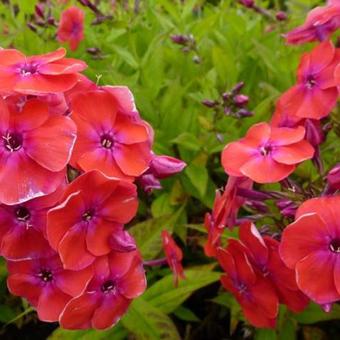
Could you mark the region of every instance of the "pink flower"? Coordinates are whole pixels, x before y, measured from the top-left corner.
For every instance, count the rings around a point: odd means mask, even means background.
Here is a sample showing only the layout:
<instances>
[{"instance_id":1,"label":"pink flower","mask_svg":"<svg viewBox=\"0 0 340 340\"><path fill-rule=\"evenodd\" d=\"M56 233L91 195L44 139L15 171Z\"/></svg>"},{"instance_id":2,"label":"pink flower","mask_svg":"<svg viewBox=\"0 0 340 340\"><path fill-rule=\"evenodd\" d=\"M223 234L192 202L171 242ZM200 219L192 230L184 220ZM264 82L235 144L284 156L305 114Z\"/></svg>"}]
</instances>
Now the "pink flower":
<instances>
[{"instance_id":1,"label":"pink flower","mask_svg":"<svg viewBox=\"0 0 340 340\"><path fill-rule=\"evenodd\" d=\"M260 123L252 126L248 131L245 137L238 141L227 144L222 153L222 164L226 173L231 176L237 176L235 177L245 176L258 183L273 183L281 180L285 178L293 172L298 164L305 160L312 158L314 151L313 147L304 139L305 133L305 129L300 126L296 129L288 128L279 128L271 127L266 123Z\"/></svg>"},{"instance_id":2,"label":"pink flower","mask_svg":"<svg viewBox=\"0 0 340 340\"><path fill-rule=\"evenodd\" d=\"M285 35L286 40L288 44L300 44L317 40L322 41L329 39L330 35L340 27L340 4L337 0L327 4L327 6L321 7L317 7L311 11L310 11L304 24L294 29Z\"/></svg>"},{"instance_id":3,"label":"pink flower","mask_svg":"<svg viewBox=\"0 0 340 340\"><path fill-rule=\"evenodd\" d=\"M146 282L145 275L140 256L137 252L120 253L112 252L107 256L99 257L94 264L94 275L85 292L71 300L66 306L60 318L60 323L63 328L68 329L85 329L89 328L100 329L110 328L116 324L127 310L129 305L133 299L141 295L144 291L146 287Z\"/></svg>"},{"instance_id":4,"label":"pink flower","mask_svg":"<svg viewBox=\"0 0 340 340\"><path fill-rule=\"evenodd\" d=\"M18 205L7 206L0 203L0 254L9 260L40 258L50 256L52 251L45 237L46 233L46 227L47 213L50 208L54 207L60 198L62 193L62 187L54 193L41 197L36 198Z\"/></svg>"},{"instance_id":5,"label":"pink flower","mask_svg":"<svg viewBox=\"0 0 340 340\"><path fill-rule=\"evenodd\" d=\"M122 113L120 104L110 92L101 90L92 91L74 96L72 100L72 117L76 124L78 129L78 135L71 161L74 167L87 171L98 169L108 176L131 179L139 176L148 169L149 162L151 158L150 147L150 136L148 126L136 116L130 116Z\"/></svg>"},{"instance_id":6,"label":"pink flower","mask_svg":"<svg viewBox=\"0 0 340 340\"><path fill-rule=\"evenodd\" d=\"M33 260L13 261L8 261L8 268L9 274L7 283L9 291L13 294L21 296L27 299L37 310L39 320L51 322L58 321L59 317L65 306L72 298L80 295L85 289L93 274L93 270L90 266L84 270L78 271L64 270L62 264L57 254L44 258L38 258Z\"/></svg>"},{"instance_id":7,"label":"pink flower","mask_svg":"<svg viewBox=\"0 0 340 340\"><path fill-rule=\"evenodd\" d=\"M63 42L68 42L72 51L76 50L79 44L84 38L84 15L85 17L84 11L75 6L71 6L71 7L63 11L61 15L61 19L58 28L57 35L58 41Z\"/></svg>"},{"instance_id":8,"label":"pink flower","mask_svg":"<svg viewBox=\"0 0 340 340\"><path fill-rule=\"evenodd\" d=\"M283 232L280 248L280 254L282 259L288 267L295 271L297 284L301 291L305 293L310 299L319 304L328 304L340 300L340 264L339 260L340 248L340 213L339 208L340 200L339 196L316 198L304 202L298 209L295 222L286 227Z\"/></svg>"},{"instance_id":9,"label":"pink flower","mask_svg":"<svg viewBox=\"0 0 340 340\"><path fill-rule=\"evenodd\" d=\"M46 54L27 57L19 51L12 49L6 49L0 50L0 92L10 93L15 92L32 95L47 94L66 91L72 88L78 81L79 72L84 70L87 65L82 61L69 58L64 58L66 54L66 50L60 47L58 50Z\"/></svg>"},{"instance_id":10,"label":"pink flower","mask_svg":"<svg viewBox=\"0 0 340 340\"><path fill-rule=\"evenodd\" d=\"M78 270L84 268L94 262L96 257L108 254L113 249L121 251L131 251L131 240L128 240L123 228L123 224L128 222L135 216L138 204L135 185L115 178L108 178L100 172L95 170L82 175L75 180L66 188L62 203L48 212L47 237L51 247L59 253L65 269Z\"/></svg>"},{"instance_id":11,"label":"pink flower","mask_svg":"<svg viewBox=\"0 0 340 340\"><path fill-rule=\"evenodd\" d=\"M335 69L340 61L340 51L334 47L329 40L318 45L309 53L305 53L302 58L298 69L297 80L297 84L284 93L280 98L280 102L284 109L292 116L303 118L320 119L328 115L335 106L338 98L338 91L337 87L339 83L334 75Z\"/></svg>"},{"instance_id":12,"label":"pink flower","mask_svg":"<svg viewBox=\"0 0 340 340\"><path fill-rule=\"evenodd\" d=\"M11 205L21 203L37 197L52 193L65 179L65 168L69 160L76 136L76 126L69 117L49 114L47 105L38 100L34 99L27 101L21 111L10 111L5 101L0 98L0 135L2 142L0 149L0 179L1 185L0 202ZM48 145L48 153L46 147Z\"/></svg>"}]
</instances>

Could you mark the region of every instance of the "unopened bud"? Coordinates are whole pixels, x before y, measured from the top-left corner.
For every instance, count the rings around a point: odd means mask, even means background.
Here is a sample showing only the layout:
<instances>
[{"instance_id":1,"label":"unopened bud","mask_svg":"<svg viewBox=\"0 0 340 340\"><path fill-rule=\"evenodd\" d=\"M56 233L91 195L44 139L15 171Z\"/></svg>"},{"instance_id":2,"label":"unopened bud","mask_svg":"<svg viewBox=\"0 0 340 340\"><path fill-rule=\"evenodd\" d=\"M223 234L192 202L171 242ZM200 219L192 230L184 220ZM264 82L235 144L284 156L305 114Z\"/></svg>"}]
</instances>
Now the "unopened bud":
<instances>
[{"instance_id":1,"label":"unopened bud","mask_svg":"<svg viewBox=\"0 0 340 340\"><path fill-rule=\"evenodd\" d=\"M242 107L248 104L249 100L249 97L245 95L241 94L236 95L233 99L234 102L238 107Z\"/></svg>"},{"instance_id":2,"label":"unopened bud","mask_svg":"<svg viewBox=\"0 0 340 340\"><path fill-rule=\"evenodd\" d=\"M283 21L287 20L287 15L284 11L281 11L277 12L275 16L278 21Z\"/></svg>"},{"instance_id":3,"label":"unopened bud","mask_svg":"<svg viewBox=\"0 0 340 340\"><path fill-rule=\"evenodd\" d=\"M171 37L170 37L173 42L180 45L185 45L189 40L187 36L183 35L171 35Z\"/></svg>"},{"instance_id":4,"label":"unopened bud","mask_svg":"<svg viewBox=\"0 0 340 340\"><path fill-rule=\"evenodd\" d=\"M340 188L340 163L338 163L328 172L327 177L327 181L330 188L334 190L339 190Z\"/></svg>"},{"instance_id":5,"label":"unopened bud","mask_svg":"<svg viewBox=\"0 0 340 340\"><path fill-rule=\"evenodd\" d=\"M45 18L44 13L44 9L43 4L38 3L38 4L35 5L35 11L36 15L43 19Z\"/></svg>"},{"instance_id":6,"label":"unopened bud","mask_svg":"<svg viewBox=\"0 0 340 340\"><path fill-rule=\"evenodd\" d=\"M150 164L150 170L154 176L158 179L166 178L167 177L171 176L180 172L186 167L186 163L176 158L168 156L161 155L159 156L154 156Z\"/></svg>"},{"instance_id":7,"label":"unopened bud","mask_svg":"<svg viewBox=\"0 0 340 340\"><path fill-rule=\"evenodd\" d=\"M244 6L248 8L252 8L254 5L254 0L238 0L239 3Z\"/></svg>"},{"instance_id":8,"label":"unopened bud","mask_svg":"<svg viewBox=\"0 0 340 340\"><path fill-rule=\"evenodd\" d=\"M237 111L236 115L240 117L240 118L249 117L253 116L253 112L250 111L245 109L241 109Z\"/></svg>"},{"instance_id":9,"label":"unopened bud","mask_svg":"<svg viewBox=\"0 0 340 340\"><path fill-rule=\"evenodd\" d=\"M209 108L211 108L215 107L218 103L215 101L207 99L206 99L202 101L202 104Z\"/></svg>"},{"instance_id":10,"label":"unopened bud","mask_svg":"<svg viewBox=\"0 0 340 340\"><path fill-rule=\"evenodd\" d=\"M242 81L238 83L233 87L232 92L234 94L238 94L239 92L244 86L245 85L243 81Z\"/></svg>"}]
</instances>

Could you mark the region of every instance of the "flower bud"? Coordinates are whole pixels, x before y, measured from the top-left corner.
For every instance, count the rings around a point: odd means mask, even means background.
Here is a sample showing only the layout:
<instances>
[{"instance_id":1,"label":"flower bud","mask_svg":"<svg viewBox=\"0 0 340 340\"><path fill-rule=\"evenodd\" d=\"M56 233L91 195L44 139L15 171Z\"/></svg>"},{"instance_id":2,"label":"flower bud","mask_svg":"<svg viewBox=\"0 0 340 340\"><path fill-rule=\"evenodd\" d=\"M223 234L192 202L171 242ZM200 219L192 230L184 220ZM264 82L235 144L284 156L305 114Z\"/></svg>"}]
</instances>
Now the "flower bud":
<instances>
[{"instance_id":1,"label":"flower bud","mask_svg":"<svg viewBox=\"0 0 340 340\"><path fill-rule=\"evenodd\" d=\"M113 251L122 252L127 252L134 251L136 248L135 240L133 238L127 231L123 230L119 230L119 231L113 233L109 241L110 246Z\"/></svg>"},{"instance_id":2,"label":"flower bud","mask_svg":"<svg viewBox=\"0 0 340 340\"><path fill-rule=\"evenodd\" d=\"M162 187L159 180L151 173L147 173L142 175L138 178L138 182L139 184L146 193L150 193L154 190L158 190L162 189Z\"/></svg>"},{"instance_id":3,"label":"flower bud","mask_svg":"<svg viewBox=\"0 0 340 340\"><path fill-rule=\"evenodd\" d=\"M254 0L238 0L239 3L244 6L248 8L252 8L254 5Z\"/></svg>"},{"instance_id":4,"label":"flower bud","mask_svg":"<svg viewBox=\"0 0 340 340\"><path fill-rule=\"evenodd\" d=\"M233 99L233 100L236 105L236 106L241 107L242 107L248 104L249 100L249 97L245 95L241 94L236 95Z\"/></svg>"},{"instance_id":5,"label":"flower bud","mask_svg":"<svg viewBox=\"0 0 340 340\"><path fill-rule=\"evenodd\" d=\"M238 94L239 92L244 86L245 85L243 81L242 81L238 83L233 87L232 92L234 94Z\"/></svg>"},{"instance_id":6,"label":"flower bud","mask_svg":"<svg viewBox=\"0 0 340 340\"><path fill-rule=\"evenodd\" d=\"M309 141L312 146L316 146L320 144L324 141L324 134L320 125L320 122L315 120L310 119L306 119L305 124L306 136L306 140Z\"/></svg>"},{"instance_id":7,"label":"flower bud","mask_svg":"<svg viewBox=\"0 0 340 340\"><path fill-rule=\"evenodd\" d=\"M236 114L238 117L242 118L246 117L250 117L253 116L253 112L250 111L245 109L241 109L237 111Z\"/></svg>"},{"instance_id":8,"label":"flower bud","mask_svg":"<svg viewBox=\"0 0 340 340\"><path fill-rule=\"evenodd\" d=\"M218 103L215 101L207 99L206 99L202 101L202 104L209 108L211 108L215 107Z\"/></svg>"},{"instance_id":9,"label":"flower bud","mask_svg":"<svg viewBox=\"0 0 340 340\"><path fill-rule=\"evenodd\" d=\"M327 181L330 188L334 190L339 190L340 188L340 163L338 163L328 172L327 177Z\"/></svg>"},{"instance_id":10,"label":"flower bud","mask_svg":"<svg viewBox=\"0 0 340 340\"><path fill-rule=\"evenodd\" d=\"M281 214L285 217L291 218L295 216L296 211L298 207L296 203L288 199L281 199L276 202L277 207L280 209Z\"/></svg>"},{"instance_id":11,"label":"flower bud","mask_svg":"<svg viewBox=\"0 0 340 340\"><path fill-rule=\"evenodd\" d=\"M43 19L44 19L45 15L44 17L44 9L43 4L41 4L39 3L35 5L35 11L36 15Z\"/></svg>"},{"instance_id":12,"label":"flower bud","mask_svg":"<svg viewBox=\"0 0 340 340\"><path fill-rule=\"evenodd\" d=\"M173 42L180 45L185 45L189 40L187 36L183 35L171 35L171 37L170 37Z\"/></svg>"},{"instance_id":13,"label":"flower bud","mask_svg":"<svg viewBox=\"0 0 340 340\"><path fill-rule=\"evenodd\" d=\"M284 11L281 11L277 12L275 16L278 21L283 21L287 20L287 15Z\"/></svg>"},{"instance_id":14,"label":"flower bud","mask_svg":"<svg viewBox=\"0 0 340 340\"><path fill-rule=\"evenodd\" d=\"M186 167L186 163L181 160L177 159L173 157L162 155L158 156L154 156L150 164L150 170L154 176L158 179L166 178L167 177L171 176L180 172Z\"/></svg>"}]
</instances>

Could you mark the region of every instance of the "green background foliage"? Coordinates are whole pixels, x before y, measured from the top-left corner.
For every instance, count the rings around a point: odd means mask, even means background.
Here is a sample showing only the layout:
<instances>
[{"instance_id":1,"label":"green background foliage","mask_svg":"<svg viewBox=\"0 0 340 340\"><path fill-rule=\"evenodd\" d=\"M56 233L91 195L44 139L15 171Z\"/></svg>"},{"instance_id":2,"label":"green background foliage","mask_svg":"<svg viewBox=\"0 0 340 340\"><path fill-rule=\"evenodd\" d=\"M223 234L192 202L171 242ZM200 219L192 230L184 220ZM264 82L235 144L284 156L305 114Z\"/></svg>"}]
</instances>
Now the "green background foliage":
<instances>
[{"instance_id":1,"label":"green background foliage","mask_svg":"<svg viewBox=\"0 0 340 340\"><path fill-rule=\"evenodd\" d=\"M315 304L299 315L295 315L282 309L276 331L261 330L255 331L244 322L239 307L231 295L218 287L219 269L204 256L201 247L206 236L202 223L205 212L212 208L216 188L223 186L227 179L220 166L220 152L226 143L242 136L252 123L270 119L278 95L294 84L296 70L301 54L312 46L294 47L286 46L281 35L304 20L307 13L319 1L299 0L275 0L257 1L258 4L273 11L287 10L289 19L286 23L271 20L236 4L235 0L210 1L198 0L141 0L138 14L134 9L135 1L117 1L114 9L110 0L104 1L99 5L103 13L112 15L112 19L95 26L91 24L95 15L88 9L83 8L86 13L85 38L76 52L69 52L69 56L85 60L89 66L85 74L99 84L128 85L135 95L136 103L142 117L152 125L155 131L154 151L158 154L169 154L183 159L188 165L182 174L162 182L164 189L149 196L141 194L139 214L130 228L146 260L161 256L160 230L167 229L174 232L185 253L186 279L174 288L170 270L162 268L148 270L148 289L142 297L136 300L118 325L110 330L99 332L93 330L73 332L55 329L49 339L181 339L200 339L196 330L205 325L218 323L224 338L251 335L258 339L295 339L298 333L308 339L322 339L326 331L315 322L340 319L340 310L338 305L327 315ZM4 1L0 2L0 43L3 48L13 47L23 51L26 55L42 53L56 49L59 45L55 38L56 28L52 26L31 31L26 24L33 19L35 0L11 0L9 5ZM6 270L3 260L0 266L0 321L2 325L0 336L31 324L31 334L39 324L26 302L9 295L6 289ZM205 99L218 99L222 93L229 90L239 81L246 82L242 92L250 97L249 107L254 113L253 117L241 119L225 116L216 116L215 112L200 103ZM196 49L185 53L169 37L174 34L192 34L196 42ZM323 147L332 155L325 168L331 167L340 153L334 138ZM78 2L70 1L65 6L55 1L51 14L58 20L63 9ZM93 56L85 49L94 47L100 49L100 54ZM205 286L211 295L200 295ZM197 305L207 305L203 312ZM196 300L188 302L193 293ZM209 313L217 319L212 323ZM36 339L43 336L38 334L31 337Z\"/></svg>"}]
</instances>

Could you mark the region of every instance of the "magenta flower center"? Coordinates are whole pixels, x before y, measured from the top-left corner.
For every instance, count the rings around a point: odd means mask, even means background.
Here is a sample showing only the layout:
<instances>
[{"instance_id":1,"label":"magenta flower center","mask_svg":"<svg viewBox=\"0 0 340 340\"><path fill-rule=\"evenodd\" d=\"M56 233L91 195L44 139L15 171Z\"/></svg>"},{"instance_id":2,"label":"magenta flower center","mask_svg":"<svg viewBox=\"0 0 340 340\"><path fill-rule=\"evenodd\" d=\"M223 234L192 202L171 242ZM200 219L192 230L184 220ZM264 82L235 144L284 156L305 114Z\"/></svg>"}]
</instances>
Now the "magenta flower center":
<instances>
[{"instance_id":1,"label":"magenta flower center","mask_svg":"<svg viewBox=\"0 0 340 340\"><path fill-rule=\"evenodd\" d=\"M18 207L15 212L16 217L18 221L24 222L28 221L30 219L31 215L28 209L27 208L22 206L23 207Z\"/></svg>"},{"instance_id":2,"label":"magenta flower center","mask_svg":"<svg viewBox=\"0 0 340 340\"><path fill-rule=\"evenodd\" d=\"M11 152L17 151L21 149L23 143L23 139L21 134L15 133L7 133L6 135L2 136L3 142L4 140L4 145L5 149Z\"/></svg>"},{"instance_id":3,"label":"magenta flower center","mask_svg":"<svg viewBox=\"0 0 340 340\"><path fill-rule=\"evenodd\" d=\"M336 253L340 253L340 239L336 239L334 240L330 243L329 248L332 252Z\"/></svg>"},{"instance_id":4,"label":"magenta flower center","mask_svg":"<svg viewBox=\"0 0 340 340\"><path fill-rule=\"evenodd\" d=\"M103 134L105 135L102 135L100 142L103 148L110 149L112 148L114 144L114 140L112 136L108 134Z\"/></svg>"},{"instance_id":5,"label":"magenta flower center","mask_svg":"<svg viewBox=\"0 0 340 340\"><path fill-rule=\"evenodd\" d=\"M83 213L82 218L83 221L88 222L94 217L94 210L91 209L87 210L87 211Z\"/></svg>"},{"instance_id":6,"label":"magenta flower center","mask_svg":"<svg viewBox=\"0 0 340 340\"><path fill-rule=\"evenodd\" d=\"M272 146L270 144L266 144L260 147L260 152L262 156L266 156L270 154L272 150Z\"/></svg>"},{"instance_id":7,"label":"magenta flower center","mask_svg":"<svg viewBox=\"0 0 340 340\"><path fill-rule=\"evenodd\" d=\"M115 289L115 285L114 281L110 280L108 280L104 282L101 287L101 291L106 294L111 292Z\"/></svg>"},{"instance_id":8,"label":"magenta flower center","mask_svg":"<svg viewBox=\"0 0 340 340\"><path fill-rule=\"evenodd\" d=\"M38 275L39 278L44 282L48 282L52 281L53 277L53 275L51 271L50 270L42 269Z\"/></svg>"},{"instance_id":9,"label":"magenta flower center","mask_svg":"<svg viewBox=\"0 0 340 340\"><path fill-rule=\"evenodd\" d=\"M27 63L29 64L25 64L20 67L20 75L25 76L29 76L33 74L37 73L38 69L38 65L33 63Z\"/></svg>"},{"instance_id":10,"label":"magenta flower center","mask_svg":"<svg viewBox=\"0 0 340 340\"><path fill-rule=\"evenodd\" d=\"M308 77L307 75L306 82L306 84L305 82L307 88L310 89L312 89L317 83L313 75L309 75Z\"/></svg>"}]
</instances>

